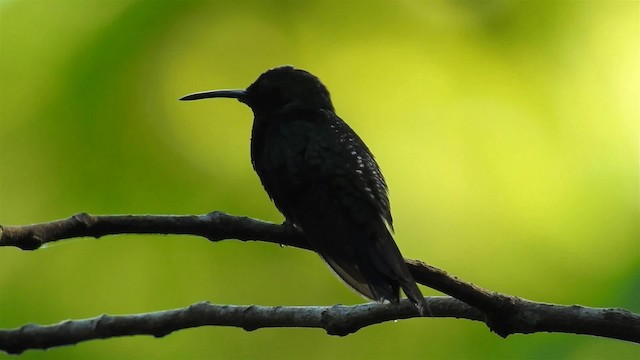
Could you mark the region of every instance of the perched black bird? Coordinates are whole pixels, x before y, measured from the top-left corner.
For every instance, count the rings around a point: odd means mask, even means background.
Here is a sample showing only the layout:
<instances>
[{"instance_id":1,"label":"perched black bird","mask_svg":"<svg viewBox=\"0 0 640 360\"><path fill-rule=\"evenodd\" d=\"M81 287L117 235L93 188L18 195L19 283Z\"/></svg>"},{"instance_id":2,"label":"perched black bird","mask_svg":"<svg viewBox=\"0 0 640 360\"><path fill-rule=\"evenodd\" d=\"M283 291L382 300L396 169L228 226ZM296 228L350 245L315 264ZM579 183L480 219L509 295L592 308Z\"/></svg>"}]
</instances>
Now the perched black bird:
<instances>
[{"instance_id":1,"label":"perched black bird","mask_svg":"<svg viewBox=\"0 0 640 360\"><path fill-rule=\"evenodd\" d=\"M253 166L268 194L289 222L304 232L315 250L345 282L361 294L372 300L398 302L400 286L422 314L426 306L425 301L406 265L400 252L391 235L392 219L385 180L371 152L357 134L341 119L336 115L328 91L318 78L308 72L284 65L267 71L245 90L221 90L201 92L185 96L179 100L193 100L218 97L235 98L249 106L254 114L251 143L251 155Z\"/></svg>"}]
</instances>

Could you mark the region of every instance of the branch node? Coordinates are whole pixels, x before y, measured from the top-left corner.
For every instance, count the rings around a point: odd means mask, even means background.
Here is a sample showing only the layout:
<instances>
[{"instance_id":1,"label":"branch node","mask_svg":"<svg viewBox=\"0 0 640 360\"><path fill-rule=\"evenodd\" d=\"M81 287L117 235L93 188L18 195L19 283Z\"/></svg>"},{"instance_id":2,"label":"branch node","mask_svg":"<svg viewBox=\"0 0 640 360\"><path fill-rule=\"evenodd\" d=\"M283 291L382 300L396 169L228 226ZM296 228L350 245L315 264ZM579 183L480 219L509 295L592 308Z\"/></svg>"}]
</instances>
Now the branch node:
<instances>
[{"instance_id":1,"label":"branch node","mask_svg":"<svg viewBox=\"0 0 640 360\"><path fill-rule=\"evenodd\" d=\"M204 312L205 311L211 306L211 303L208 301L202 301L191 305L188 307L188 311Z\"/></svg>"},{"instance_id":2,"label":"branch node","mask_svg":"<svg viewBox=\"0 0 640 360\"><path fill-rule=\"evenodd\" d=\"M321 316L321 322L322 326L326 331L328 335L340 336L342 337L358 331L361 327L357 326L353 318L350 314L345 315L345 312L349 310L349 307L340 304L336 304L322 311Z\"/></svg>"},{"instance_id":3,"label":"branch node","mask_svg":"<svg viewBox=\"0 0 640 360\"><path fill-rule=\"evenodd\" d=\"M85 212L84 212L76 214L72 216L72 218L79 223L84 225L85 227L89 227L94 222L92 216Z\"/></svg>"},{"instance_id":4,"label":"branch node","mask_svg":"<svg viewBox=\"0 0 640 360\"><path fill-rule=\"evenodd\" d=\"M519 312L519 298L495 293L494 296L496 306L495 310L488 313L486 313L486 320L485 322L491 331L503 338L506 338L510 335L519 332L518 329L522 327L523 316Z\"/></svg>"},{"instance_id":5,"label":"branch node","mask_svg":"<svg viewBox=\"0 0 640 360\"><path fill-rule=\"evenodd\" d=\"M103 314L98 317L92 325L92 328L94 332L101 335L102 336L106 335L103 330L109 326L105 326L106 323L107 325L110 319L110 316L106 314Z\"/></svg>"},{"instance_id":6,"label":"branch node","mask_svg":"<svg viewBox=\"0 0 640 360\"><path fill-rule=\"evenodd\" d=\"M205 215L206 218L211 221L215 220L220 218L220 215L223 213L220 211L217 210L210 212Z\"/></svg>"},{"instance_id":7,"label":"branch node","mask_svg":"<svg viewBox=\"0 0 640 360\"><path fill-rule=\"evenodd\" d=\"M258 318L260 315L255 305L249 305L242 310L241 325L242 329L248 332L254 331L262 327L255 321L251 321L252 315L256 315Z\"/></svg>"},{"instance_id":8,"label":"branch node","mask_svg":"<svg viewBox=\"0 0 640 360\"><path fill-rule=\"evenodd\" d=\"M225 236L219 232L220 228L225 228L222 219L226 214L220 211L216 210L206 214L203 219L208 223L206 226L207 229L214 229L218 231L213 231L207 230L204 236L211 242L216 242L225 239Z\"/></svg>"}]
</instances>

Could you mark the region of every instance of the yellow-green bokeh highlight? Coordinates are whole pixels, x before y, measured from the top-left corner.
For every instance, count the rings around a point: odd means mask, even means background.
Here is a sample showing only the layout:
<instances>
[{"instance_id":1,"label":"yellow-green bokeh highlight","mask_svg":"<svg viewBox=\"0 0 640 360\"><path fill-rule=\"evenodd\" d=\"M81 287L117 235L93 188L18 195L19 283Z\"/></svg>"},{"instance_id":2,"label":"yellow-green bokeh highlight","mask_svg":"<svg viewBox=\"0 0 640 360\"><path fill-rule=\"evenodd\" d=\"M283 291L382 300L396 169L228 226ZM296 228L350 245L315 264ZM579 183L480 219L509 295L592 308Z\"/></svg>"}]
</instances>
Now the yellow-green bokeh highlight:
<instances>
[{"instance_id":1,"label":"yellow-green bokeh highlight","mask_svg":"<svg viewBox=\"0 0 640 360\"><path fill-rule=\"evenodd\" d=\"M276 221L283 220L261 188L248 157L251 111L231 99L182 104L176 99L187 93L214 88L247 87L265 68L290 63L317 74L331 90L338 113L363 137L375 153L389 182L398 243L406 256L419 258L484 287L540 301L639 310L640 250L638 151L639 4L632 1L555 2L467 1L327 2L26 1L0 2L0 224L13 225L52 220L83 211L94 213L201 213L218 210ZM32 253L0 248L0 329L32 322L45 324L108 313L135 313L178 307L204 300L224 304L298 305L356 303L362 300L343 286L314 254L267 244L230 242L213 244L194 237L130 236L63 242ZM518 335L503 341L480 324L450 319L426 319L376 325L344 338L329 337L319 330L271 329L252 332L226 328L204 328L179 332L160 340L138 337L96 341L45 352L27 352L25 358L248 358L634 358L638 348L618 341L558 334Z\"/></svg>"}]
</instances>

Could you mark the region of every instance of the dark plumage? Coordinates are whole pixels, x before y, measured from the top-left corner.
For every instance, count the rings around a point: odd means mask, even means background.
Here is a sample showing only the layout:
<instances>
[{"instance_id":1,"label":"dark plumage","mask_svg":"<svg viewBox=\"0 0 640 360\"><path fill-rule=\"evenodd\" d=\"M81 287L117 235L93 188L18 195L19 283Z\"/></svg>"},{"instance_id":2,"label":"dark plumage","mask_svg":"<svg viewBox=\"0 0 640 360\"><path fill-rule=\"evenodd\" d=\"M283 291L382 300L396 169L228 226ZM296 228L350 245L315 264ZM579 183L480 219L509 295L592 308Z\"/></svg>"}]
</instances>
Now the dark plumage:
<instances>
[{"instance_id":1,"label":"dark plumage","mask_svg":"<svg viewBox=\"0 0 640 360\"><path fill-rule=\"evenodd\" d=\"M366 145L346 123L336 115L328 91L319 79L306 71L286 66L268 70L245 90L223 90L203 92L186 96L180 100L191 100L215 97L233 97L248 105L254 114L251 144L252 163L266 191L287 220L307 235L313 247L342 279L359 293L372 300L398 302L400 287L422 313L425 307L424 299L409 271L391 234L392 222L386 184L378 165Z\"/></svg>"}]
</instances>

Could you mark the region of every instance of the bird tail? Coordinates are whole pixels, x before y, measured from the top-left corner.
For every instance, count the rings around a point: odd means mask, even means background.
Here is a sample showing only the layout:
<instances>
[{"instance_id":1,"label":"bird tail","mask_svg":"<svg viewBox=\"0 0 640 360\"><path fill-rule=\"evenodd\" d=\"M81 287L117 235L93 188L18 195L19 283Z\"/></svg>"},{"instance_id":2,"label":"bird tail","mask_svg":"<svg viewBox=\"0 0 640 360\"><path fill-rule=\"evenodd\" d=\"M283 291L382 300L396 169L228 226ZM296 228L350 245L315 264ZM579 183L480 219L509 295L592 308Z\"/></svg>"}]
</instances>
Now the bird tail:
<instances>
[{"instance_id":1,"label":"bird tail","mask_svg":"<svg viewBox=\"0 0 640 360\"><path fill-rule=\"evenodd\" d=\"M343 281L357 292L369 299L381 302L386 300L395 303L399 302L399 289L401 288L410 300L418 309L423 316L428 309L424 298L415 281L410 273L398 248L386 227L377 233L375 240L361 243L355 254L355 259L346 261L321 254L326 262Z\"/></svg>"}]
</instances>

